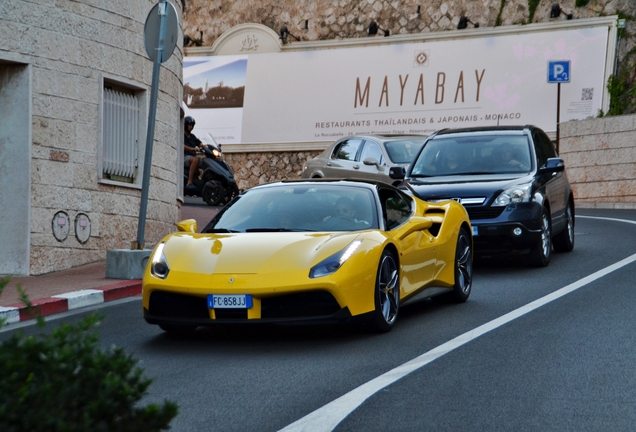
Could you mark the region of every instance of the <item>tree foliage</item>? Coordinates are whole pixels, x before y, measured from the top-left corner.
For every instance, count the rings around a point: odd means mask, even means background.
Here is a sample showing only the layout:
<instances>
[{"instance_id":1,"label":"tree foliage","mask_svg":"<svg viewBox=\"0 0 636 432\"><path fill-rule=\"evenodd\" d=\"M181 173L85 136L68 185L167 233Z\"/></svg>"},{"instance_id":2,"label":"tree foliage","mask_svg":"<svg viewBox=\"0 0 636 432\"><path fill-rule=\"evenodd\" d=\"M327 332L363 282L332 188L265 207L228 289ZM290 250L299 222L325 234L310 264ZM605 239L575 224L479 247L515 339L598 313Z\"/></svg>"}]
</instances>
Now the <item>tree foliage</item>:
<instances>
[{"instance_id":1,"label":"tree foliage","mask_svg":"<svg viewBox=\"0 0 636 432\"><path fill-rule=\"evenodd\" d=\"M2 375L0 382L0 430L5 432L18 431L158 431L168 429L170 421L177 415L177 405L169 400L160 405L137 406L139 402L146 393L151 381L143 376L143 370L137 366L137 362L121 348L100 349L95 328L102 319L98 314L92 314L74 325L62 324L50 334L43 332L35 336L26 336L19 331L0 344L0 368ZM8 282L6 278L0 281L0 294Z\"/></svg>"}]
</instances>

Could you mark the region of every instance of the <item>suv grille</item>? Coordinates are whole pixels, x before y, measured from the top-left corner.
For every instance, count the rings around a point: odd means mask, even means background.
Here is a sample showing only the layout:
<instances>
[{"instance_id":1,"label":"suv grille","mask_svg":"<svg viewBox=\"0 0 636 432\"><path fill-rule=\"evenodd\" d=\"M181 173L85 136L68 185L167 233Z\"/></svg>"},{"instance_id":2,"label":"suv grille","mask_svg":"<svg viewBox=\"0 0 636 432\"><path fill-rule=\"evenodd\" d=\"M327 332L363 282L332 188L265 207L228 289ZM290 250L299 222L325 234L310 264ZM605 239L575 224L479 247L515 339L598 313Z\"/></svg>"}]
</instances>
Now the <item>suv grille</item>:
<instances>
[{"instance_id":1,"label":"suv grille","mask_svg":"<svg viewBox=\"0 0 636 432\"><path fill-rule=\"evenodd\" d=\"M506 207L475 207L465 206L466 210L469 216L470 220L491 219L497 218L503 211Z\"/></svg>"}]
</instances>

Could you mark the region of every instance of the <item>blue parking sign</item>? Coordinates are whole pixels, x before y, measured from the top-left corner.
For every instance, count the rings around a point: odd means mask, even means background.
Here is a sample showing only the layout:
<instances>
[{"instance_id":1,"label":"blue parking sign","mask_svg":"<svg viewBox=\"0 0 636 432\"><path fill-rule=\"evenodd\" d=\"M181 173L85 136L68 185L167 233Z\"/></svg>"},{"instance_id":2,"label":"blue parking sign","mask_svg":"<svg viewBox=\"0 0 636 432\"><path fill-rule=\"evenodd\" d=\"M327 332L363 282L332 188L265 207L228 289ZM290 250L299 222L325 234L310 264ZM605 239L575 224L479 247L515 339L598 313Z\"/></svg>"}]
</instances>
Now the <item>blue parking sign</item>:
<instances>
[{"instance_id":1,"label":"blue parking sign","mask_svg":"<svg viewBox=\"0 0 636 432\"><path fill-rule=\"evenodd\" d=\"M548 82L553 83L570 82L570 60L564 60L560 61L548 61Z\"/></svg>"}]
</instances>

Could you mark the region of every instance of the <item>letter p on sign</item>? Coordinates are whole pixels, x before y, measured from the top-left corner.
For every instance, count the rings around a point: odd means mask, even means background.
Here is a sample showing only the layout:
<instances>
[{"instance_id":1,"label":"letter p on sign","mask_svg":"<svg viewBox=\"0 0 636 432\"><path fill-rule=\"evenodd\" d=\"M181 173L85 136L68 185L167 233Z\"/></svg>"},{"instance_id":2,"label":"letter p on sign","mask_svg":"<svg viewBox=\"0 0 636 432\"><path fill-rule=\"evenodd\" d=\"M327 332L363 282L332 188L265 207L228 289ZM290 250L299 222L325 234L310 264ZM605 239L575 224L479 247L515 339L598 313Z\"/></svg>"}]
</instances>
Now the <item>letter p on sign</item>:
<instances>
[{"instance_id":1,"label":"letter p on sign","mask_svg":"<svg viewBox=\"0 0 636 432\"><path fill-rule=\"evenodd\" d=\"M553 83L570 82L570 60L564 61L548 61L548 82Z\"/></svg>"}]
</instances>

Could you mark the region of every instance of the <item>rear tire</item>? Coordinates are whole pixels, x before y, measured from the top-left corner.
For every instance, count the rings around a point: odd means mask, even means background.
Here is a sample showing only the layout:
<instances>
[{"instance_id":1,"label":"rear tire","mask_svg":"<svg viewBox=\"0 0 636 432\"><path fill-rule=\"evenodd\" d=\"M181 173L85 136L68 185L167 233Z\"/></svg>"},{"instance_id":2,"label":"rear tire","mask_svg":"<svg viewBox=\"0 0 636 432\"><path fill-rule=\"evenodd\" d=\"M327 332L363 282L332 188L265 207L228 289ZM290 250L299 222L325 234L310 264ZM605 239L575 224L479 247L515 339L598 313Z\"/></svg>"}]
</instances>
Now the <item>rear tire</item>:
<instances>
[{"instance_id":1,"label":"rear tire","mask_svg":"<svg viewBox=\"0 0 636 432\"><path fill-rule=\"evenodd\" d=\"M378 267L374 292L375 302L375 309L372 324L374 330L378 332L389 332L393 327L397 319L399 308L400 295L399 272L395 257L390 251L385 250L382 254Z\"/></svg>"},{"instance_id":2,"label":"rear tire","mask_svg":"<svg viewBox=\"0 0 636 432\"><path fill-rule=\"evenodd\" d=\"M473 252L471 239L465 228L461 228L458 236L455 257L455 281L452 291L433 297L433 301L443 303L447 302L462 303L468 300L472 289L473 257Z\"/></svg>"},{"instance_id":3,"label":"rear tire","mask_svg":"<svg viewBox=\"0 0 636 432\"><path fill-rule=\"evenodd\" d=\"M569 252L573 250L574 244L574 223L575 225L574 217L574 213L572 208L572 204L568 204L566 211L566 228L554 238L553 242L554 250L558 252Z\"/></svg>"},{"instance_id":4,"label":"rear tire","mask_svg":"<svg viewBox=\"0 0 636 432\"><path fill-rule=\"evenodd\" d=\"M542 209L541 220L541 238L532 249L528 258L529 264L536 267L544 267L548 266L550 262L552 249L551 234L551 225L550 216L548 211L545 207Z\"/></svg>"},{"instance_id":5,"label":"rear tire","mask_svg":"<svg viewBox=\"0 0 636 432\"><path fill-rule=\"evenodd\" d=\"M229 202L235 197L238 195L239 191L237 186L235 185L231 185L230 187L225 189L225 193L222 200L221 200L223 205L227 204Z\"/></svg>"},{"instance_id":6,"label":"rear tire","mask_svg":"<svg viewBox=\"0 0 636 432\"><path fill-rule=\"evenodd\" d=\"M457 303L465 302L469 297L471 292L472 286L473 260L472 244L471 239L465 228L461 228L458 237L455 257L455 282L452 293L449 293L452 300Z\"/></svg>"}]
</instances>

